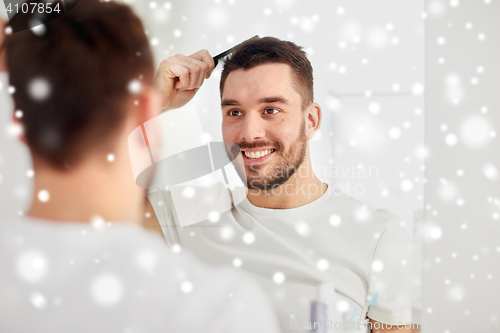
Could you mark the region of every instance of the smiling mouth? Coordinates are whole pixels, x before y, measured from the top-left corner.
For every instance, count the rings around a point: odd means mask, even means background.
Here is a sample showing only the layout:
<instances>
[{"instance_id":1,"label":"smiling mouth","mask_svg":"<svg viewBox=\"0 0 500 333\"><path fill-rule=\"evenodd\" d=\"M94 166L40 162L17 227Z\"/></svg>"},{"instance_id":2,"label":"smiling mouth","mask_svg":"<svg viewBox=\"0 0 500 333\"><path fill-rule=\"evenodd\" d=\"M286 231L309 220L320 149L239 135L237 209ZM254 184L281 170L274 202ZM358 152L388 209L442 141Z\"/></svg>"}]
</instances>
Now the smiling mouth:
<instances>
[{"instance_id":1,"label":"smiling mouth","mask_svg":"<svg viewBox=\"0 0 500 333\"><path fill-rule=\"evenodd\" d=\"M256 160L269 155L273 153L276 150L274 149L266 149L268 150L254 151L249 151L251 152L246 151L242 151L243 155L247 158L252 160Z\"/></svg>"}]
</instances>

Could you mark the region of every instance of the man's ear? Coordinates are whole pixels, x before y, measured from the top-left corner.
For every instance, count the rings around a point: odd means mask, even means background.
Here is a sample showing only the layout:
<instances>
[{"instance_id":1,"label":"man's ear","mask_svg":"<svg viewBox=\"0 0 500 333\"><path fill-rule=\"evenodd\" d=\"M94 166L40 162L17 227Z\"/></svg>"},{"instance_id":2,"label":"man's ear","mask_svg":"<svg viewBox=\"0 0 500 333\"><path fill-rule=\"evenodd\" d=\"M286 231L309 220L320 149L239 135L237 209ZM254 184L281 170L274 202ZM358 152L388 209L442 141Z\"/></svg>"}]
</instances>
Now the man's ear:
<instances>
[{"instance_id":1,"label":"man's ear","mask_svg":"<svg viewBox=\"0 0 500 333\"><path fill-rule=\"evenodd\" d=\"M6 27L6 22L1 16L0 18L0 73L3 72L7 72L6 54L4 41L5 43L6 33L5 31Z\"/></svg>"},{"instance_id":2,"label":"man's ear","mask_svg":"<svg viewBox=\"0 0 500 333\"><path fill-rule=\"evenodd\" d=\"M322 114L321 107L316 103L311 103L308 107L306 111L306 135L308 140L312 139L317 131L319 129L322 118Z\"/></svg>"},{"instance_id":3,"label":"man's ear","mask_svg":"<svg viewBox=\"0 0 500 333\"><path fill-rule=\"evenodd\" d=\"M160 109L160 97L156 89L152 87L147 87L149 88L144 88L142 92L137 97L133 102L133 107L136 113L137 124L135 125L139 126L161 114Z\"/></svg>"}]
</instances>

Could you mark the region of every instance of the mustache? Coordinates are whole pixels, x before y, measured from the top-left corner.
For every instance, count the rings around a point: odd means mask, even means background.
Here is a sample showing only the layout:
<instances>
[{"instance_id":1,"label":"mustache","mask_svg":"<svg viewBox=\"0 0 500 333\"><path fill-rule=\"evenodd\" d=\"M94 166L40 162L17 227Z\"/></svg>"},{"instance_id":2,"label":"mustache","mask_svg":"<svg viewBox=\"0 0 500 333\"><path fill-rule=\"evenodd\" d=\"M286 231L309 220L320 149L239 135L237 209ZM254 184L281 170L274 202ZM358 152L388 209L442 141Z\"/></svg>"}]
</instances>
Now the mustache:
<instances>
[{"instance_id":1,"label":"mustache","mask_svg":"<svg viewBox=\"0 0 500 333\"><path fill-rule=\"evenodd\" d=\"M241 149L250 149L264 147L270 147L276 150L280 149L282 145L278 142L259 141L249 142L244 141L242 142L238 142L234 144L238 145Z\"/></svg>"}]
</instances>

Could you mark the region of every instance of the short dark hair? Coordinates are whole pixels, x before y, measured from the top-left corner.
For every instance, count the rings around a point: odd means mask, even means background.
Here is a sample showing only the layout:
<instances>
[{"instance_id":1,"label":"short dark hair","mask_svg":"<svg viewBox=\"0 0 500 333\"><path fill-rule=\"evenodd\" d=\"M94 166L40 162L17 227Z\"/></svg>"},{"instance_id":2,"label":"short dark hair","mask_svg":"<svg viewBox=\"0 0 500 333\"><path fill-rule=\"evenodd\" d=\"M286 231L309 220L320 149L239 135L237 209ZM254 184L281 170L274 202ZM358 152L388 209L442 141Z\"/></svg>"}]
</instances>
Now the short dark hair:
<instances>
[{"instance_id":1,"label":"short dark hair","mask_svg":"<svg viewBox=\"0 0 500 333\"><path fill-rule=\"evenodd\" d=\"M47 23L37 31L30 29L8 35L5 41L6 55L10 81L15 90L13 96L16 108L23 112L22 121L27 142L33 155L44 160L58 169L64 169L79 162L90 150L110 143L115 132L125 119L133 97L128 87L131 80L137 80L143 86L152 86L154 75L153 57L141 21L128 6L112 2L101 2L97 0L85 0L78 3L71 11ZM44 92L51 91L45 98L38 98L35 83Z\"/></svg>"},{"instance_id":2,"label":"short dark hair","mask_svg":"<svg viewBox=\"0 0 500 333\"><path fill-rule=\"evenodd\" d=\"M289 41L285 41L272 37L264 37L249 40L241 44L225 61L220 83L220 94L222 94L225 82L230 72L241 68L247 70L263 64L276 63L284 63L291 67L295 87L302 98L302 109L306 108L314 100L313 91L313 69L302 48Z\"/></svg>"}]
</instances>

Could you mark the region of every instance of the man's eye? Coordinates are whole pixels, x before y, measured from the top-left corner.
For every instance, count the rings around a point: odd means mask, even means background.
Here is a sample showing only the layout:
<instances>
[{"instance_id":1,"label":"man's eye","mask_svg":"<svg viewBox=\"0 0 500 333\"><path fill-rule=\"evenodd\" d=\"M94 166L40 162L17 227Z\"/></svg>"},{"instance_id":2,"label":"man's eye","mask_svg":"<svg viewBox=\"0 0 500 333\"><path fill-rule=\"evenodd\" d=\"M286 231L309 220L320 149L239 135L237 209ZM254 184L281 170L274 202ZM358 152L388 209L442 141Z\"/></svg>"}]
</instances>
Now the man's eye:
<instances>
[{"instance_id":1,"label":"man's eye","mask_svg":"<svg viewBox=\"0 0 500 333\"><path fill-rule=\"evenodd\" d=\"M229 115L232 116L239 116L243 114L239 111L237 110L233 110L229 112Z\"/></svg>"},{"instance_id":2,"label":"man's eye","mask_svg":"<svg viewBox=\"0 0 500 333\"><path fill-rule=\"evenodd\" d=\"M267 114L274 114L279 112L279 110L273 108L270 108L266 109L264 113Z\"/></svg>"}]
</instances>

